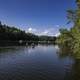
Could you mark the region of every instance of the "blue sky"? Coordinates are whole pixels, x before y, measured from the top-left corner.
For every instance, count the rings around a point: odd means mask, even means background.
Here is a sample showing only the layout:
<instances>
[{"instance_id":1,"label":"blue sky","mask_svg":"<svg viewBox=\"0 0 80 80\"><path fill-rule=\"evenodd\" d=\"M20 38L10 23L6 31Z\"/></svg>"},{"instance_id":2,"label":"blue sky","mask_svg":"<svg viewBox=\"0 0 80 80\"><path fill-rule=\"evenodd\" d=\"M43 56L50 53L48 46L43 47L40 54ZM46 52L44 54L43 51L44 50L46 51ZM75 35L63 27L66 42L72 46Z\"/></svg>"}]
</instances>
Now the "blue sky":
<instances>
[{"instance_id":1,"label":"blue sky","mask_svg":"<svg viewBox=\"0 0 80 80\"><path fill-rule=\"evenodd\" d=\"M3 23L4 23L11 26L15 26L26 31L27 32L31 32L36 34L47 35L55 35L59 33L59 31L58 33L59 28L64 27L67 22L66 14L66 10L70 8L74 8L75 6L75 0L0 0L0 19L2 22ZM68 24L66 27L69 28L70 28Z\"/></svg>"}]
</instances>

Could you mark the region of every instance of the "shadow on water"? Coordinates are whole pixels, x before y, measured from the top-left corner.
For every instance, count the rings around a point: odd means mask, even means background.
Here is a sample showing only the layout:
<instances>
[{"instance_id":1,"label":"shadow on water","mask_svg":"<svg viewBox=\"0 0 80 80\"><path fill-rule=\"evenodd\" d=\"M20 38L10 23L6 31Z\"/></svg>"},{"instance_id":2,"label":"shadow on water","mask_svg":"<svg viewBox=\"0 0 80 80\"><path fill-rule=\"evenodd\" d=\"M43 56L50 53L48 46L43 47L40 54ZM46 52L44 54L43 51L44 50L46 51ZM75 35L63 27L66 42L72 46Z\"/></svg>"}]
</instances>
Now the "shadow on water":
<instances>
[{"instance_id":1,"label":"shadow on water","mask_svg":"<svg viewBox=\"0 0 80 80\"><path fill-rule=\"evenodd\" d=\"M70 47L63 45L59 45L58 48L59 46L59 51L58 49L57 53L59 57L59 58L72 57L72 52L70 48Z\"/></svg>"},{"instance_id":2,"label":"shadow on water","mask_svg":"<svg viewBox=\"0 0 80 80\"><path fill-rule=\"evenodd\" d=\"M80 80L80 58L76 58L79 56L80 56L80 50L79 53L74 53L76 54L72 53L75 51L71 50L72 49L68 46L62 45L60 47L59 45L59 50L57 52L59 58L62 59L66 58L67 57L71 57L69 58L73 59L73 65L72 63L71 68L69 72L68 71L67 69L66 73L64 77L64 80Z\"/></svg>"}]
</instances>

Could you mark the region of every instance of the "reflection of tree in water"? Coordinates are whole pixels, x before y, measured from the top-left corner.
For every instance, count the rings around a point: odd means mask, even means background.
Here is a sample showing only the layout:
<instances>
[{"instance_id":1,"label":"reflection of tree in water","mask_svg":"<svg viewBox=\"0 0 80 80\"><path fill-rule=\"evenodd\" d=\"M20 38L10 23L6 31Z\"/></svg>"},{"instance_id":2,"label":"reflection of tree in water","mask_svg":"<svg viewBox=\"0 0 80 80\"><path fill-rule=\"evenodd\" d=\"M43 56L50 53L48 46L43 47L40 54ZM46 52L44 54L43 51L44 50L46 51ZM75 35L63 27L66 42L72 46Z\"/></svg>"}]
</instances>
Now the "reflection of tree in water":
<instances>
[{"instance_id":1,"label":"reflection of tree in water","mask_svg":"<svg viewBox=\"0 0 80 80\"><path fill-rule=\"evenodd\" d=\"M63 58L68 56L69 58L69 56L74 58L75 59L80 59L80 50L76 49L78 48L72 49L71 48L71 47L63 45L60 45L59 48L58 54L60 58Z\"/></svg>"},{"instance_id":2,"label":"reflection of tree in water","mask_svg":"<svg viewBox=\"0 0 80 80\"><path fill-rule=\"evenodd\" d=\"M80 80L80 59L77 57L80 56L80 54L78 53L73 54L71 50L70 51L69 47L65 46L61 46L60 45L58 54L59 58L63 59L61 58L65 58L69 56L71 59L72 57L74 61L71 65L70 63L71 66L70 66L71 68L69 70L69 65L68 65L64 67L68 67L65 69L65 73L64 80Z\"/></svg>"},{"instance_id":3,"label":"reflection of tree in water","mask_svg":"<svg viewBox=\"0 0 80 80\"><path fill-rule=\"evenodd\" d=\"M59 48L58 53L57 51L59 58L64 58L68 56L68 57L72 55L71 53L72 53L71 49L67 46L63 45L61 46L60 44Z\"/></svg>"},{"instance_id":4,"label":"reflection of tree in water","mask_svg":"<svg viewBox=\"0 0 80 80\"><path fill-rule=\"evenodd\" d=\"M80 60L76 59L75 60L75 61L72 67L72 75L71 80L80 80Z\"/></svg>"},{"instance_id":5,"label":"reflection of tree in water","mask_svg":"<svg viewBox=\"0 0 80 80\"><path fill-rule=\"evenodd\" d=\"M67 71L64 77L64 80L80 80L80 60L75 60L74 64L72 64L72 68L71 71L67 73Z\"/></svg>"}]
</instances>

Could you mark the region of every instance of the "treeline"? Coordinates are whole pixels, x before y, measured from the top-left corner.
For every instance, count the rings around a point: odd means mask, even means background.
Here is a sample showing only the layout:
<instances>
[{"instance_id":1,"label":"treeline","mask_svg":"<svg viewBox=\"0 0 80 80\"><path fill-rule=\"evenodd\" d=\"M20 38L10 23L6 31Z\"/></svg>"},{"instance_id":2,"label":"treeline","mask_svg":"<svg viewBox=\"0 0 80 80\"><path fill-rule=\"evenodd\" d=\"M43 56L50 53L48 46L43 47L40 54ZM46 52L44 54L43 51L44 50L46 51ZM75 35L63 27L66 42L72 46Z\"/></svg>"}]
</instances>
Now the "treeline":
<instances>
[{"instance_id":1,"label":"treeline","mask_svg":"<svg viewBox=\"0 0 80 80\"><path fill-rule=\"evenodd\" d=\"M67 17L69 21L68 24L71 22L72 22L73 26L70 30L64 29L60 29L60 31L61 35L57 38L57 43L62 45L70 47L70 49L74 55L78 58L80 58L80 0L76 0L77 8L74 10L68 10L67 13L68 13Z\"/></svg>"},{"instance_id":2,"label":"treeline","mask_svg":"<svg viewBox=\"0 0 80 80\"><path fill-rule=\"evenodd\" d=\"M5 42L12 41L20 41L21 40L26 42L29 41L36 41L34 42L43 41L50 41L55 42L56 38L57 37L45 36L40 36L30 33L26 33L26 32L19 29L15 27L11 27L4 24L4 26L0 21L0 42L4 42L5 40Z\"/></svg>"},{"instance_id":3,"label":"treeline","mask_svg":"<svg viewBox=\"0 0 80 80\"><path fill-rule=\"evenodd\" d=\"M23 31L14 27L11 27L6 25L2 25L0 21L0 42L2 39L2 41L6 40L4 41L17 41L21 40L25 41L28 40L26 41L33 40L35 39L36 41L38 38L36 37L39 37L35 35L30 33L25 33L25 31Z\"/></svg>"}]
</instances>

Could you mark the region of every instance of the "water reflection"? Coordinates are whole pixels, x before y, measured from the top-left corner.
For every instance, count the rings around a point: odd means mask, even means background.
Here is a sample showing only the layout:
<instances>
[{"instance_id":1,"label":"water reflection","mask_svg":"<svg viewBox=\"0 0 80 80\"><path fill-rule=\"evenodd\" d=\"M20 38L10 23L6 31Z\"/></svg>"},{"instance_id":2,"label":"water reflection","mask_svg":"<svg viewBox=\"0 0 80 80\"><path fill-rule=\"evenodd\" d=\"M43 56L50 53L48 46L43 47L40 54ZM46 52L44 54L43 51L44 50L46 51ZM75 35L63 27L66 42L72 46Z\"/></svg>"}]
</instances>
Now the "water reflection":
<instances>
[{"instance_id":1,"label":"water reflection","mask_svg":"<svg viewBox=\"0 0 80 80\"><path fill-rule=\"evenodd\" d=\"M80 60L78 59L76 59L75 62L72 67L72 80L80 80Z\"/></svg>"},{"instance_id":2,"label":"water reflection","mask_svg":"<svg viewBox=\"0 0 80 80\"><path fill-rule=\"evenodd\" d=\"M67 57L71 57L69 58L73 59L73 65L72 63L71 68L68 72L68 70L65 71L66 73L64 77L64 80L80 80L80 58L77 56L80 56L80 54L78 53L74 53L76 54L72 53L72 50L67 46L59 46L59 48L58 55L60 59L66 58ZM69 66L69 65L68 64L68 66Z\"/></svg>"},{"instance_id":3,"label":"water reflection","mask_svg":"<svg viewBox=\"0 0 80 80\"><path fill-rule=\"evenodd\" d=\"M59 58L72 57L72 51L71 50L68 46L62 45L57 46L59 47L59 50L57 51Z\"/></svg>"},{"instance_id":4,"label":"water reflection","mask_svg":"<svg viewBox=\"0 0 80 80\"><path fill-rule=\"evenodd\" d=\"M42 45L38 44L40 45L35 45L19 46L15 47L13 46L9 48L9 46L6 50L6 48L0 48L1 49L0 54L0 79L2 80L6 80L4 79L9 80L80 80L80 60L73 57L71 52L69 48L69 47L64 46L52 45ZM7 54L4 54L5 53Z\"/></svg>"}]
</instances>

